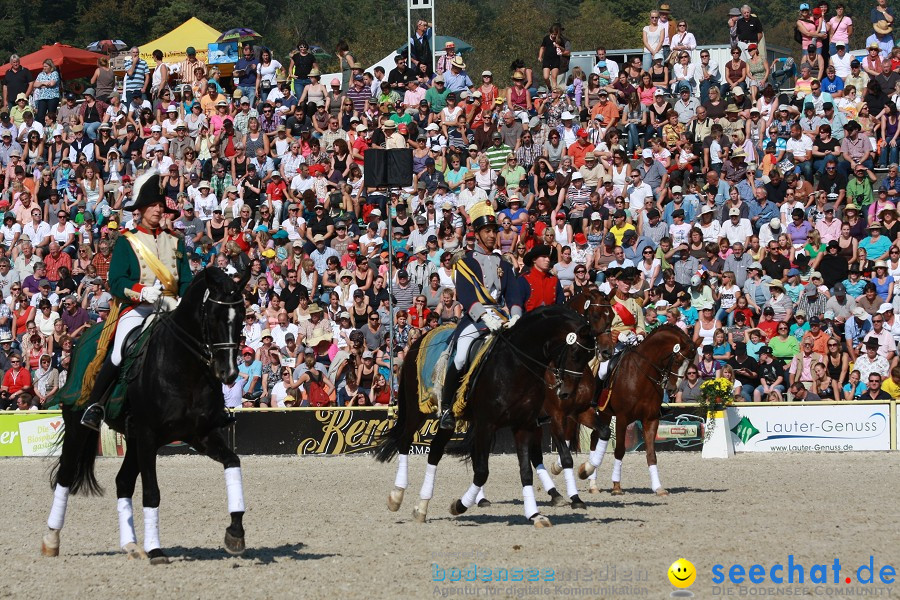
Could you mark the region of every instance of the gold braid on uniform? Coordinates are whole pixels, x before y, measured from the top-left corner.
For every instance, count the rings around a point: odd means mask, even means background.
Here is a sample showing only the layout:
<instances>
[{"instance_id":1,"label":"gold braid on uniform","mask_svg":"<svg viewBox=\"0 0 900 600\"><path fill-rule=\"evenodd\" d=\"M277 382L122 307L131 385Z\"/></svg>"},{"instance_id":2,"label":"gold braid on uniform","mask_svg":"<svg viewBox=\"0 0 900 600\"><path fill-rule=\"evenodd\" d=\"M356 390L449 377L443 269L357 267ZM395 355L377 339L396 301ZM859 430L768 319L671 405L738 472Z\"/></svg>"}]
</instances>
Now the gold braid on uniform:
<instances>
[{"instance_id":1,"label":"gold braid on uniform","mask_svg":"<svg viewBox=\"0 0 900 600\"><path fill-rule=\"evenodd\" d=\"M103 324L103 329L98 340L96 353L93 359L88 365L83 376L81 394L76 403L77 408L85 405L91 396L96 376L106 358L110 343L115 334L118 319L121 312L121 304L117 299L113 299L110 303L110 312Z\"/></svg>"}]
</instances>

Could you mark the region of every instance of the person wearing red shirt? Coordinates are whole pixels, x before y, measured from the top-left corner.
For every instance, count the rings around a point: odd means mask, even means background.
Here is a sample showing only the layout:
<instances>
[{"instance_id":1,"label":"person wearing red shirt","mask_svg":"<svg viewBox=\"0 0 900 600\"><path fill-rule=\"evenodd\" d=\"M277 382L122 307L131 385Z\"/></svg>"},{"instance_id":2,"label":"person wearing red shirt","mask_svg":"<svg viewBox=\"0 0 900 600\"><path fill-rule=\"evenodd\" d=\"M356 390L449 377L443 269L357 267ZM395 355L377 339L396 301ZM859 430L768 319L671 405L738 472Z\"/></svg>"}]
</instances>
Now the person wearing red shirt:
<instances>
[{"instance_id":1,"label":"person wearing red shirt","mask_svg":"<svg viewBox=\"0 0 900 600\"><path fill-rule=\"evenodd\" d=\"M569 146L567 150L568 155L572 158L572 162L575 169L580 169L585 163L585 153L594 151L595 147L588 139L589 135L587 129L580 129L576 135L577 139L574 143Z\"/></svg>"},{"instance_id":2,"label":"person wearing red shirt","mask_svg":"<svg viewBox=\"0 0 900 600\"><path fill-rule=\"evenodd\" d=\"M759 322L757 326L765 335L767 340L771 340L777 333L777 329L780 322L774 319L775 314L774 311L771 307L766 307L763 311L763 317Z\"/></svg>"},{"instance_id":3,"label":"person wearing red shirt","mask_svg":"<svg viewBox=\"0 0 900 600\"><path fill-rule=\"evenodd\" d=\"M427 299L423 294L415 297L413 306L409 308L408 313L409 322L412 327L421 328L425 327L428 317L432 312L427 306Z\"/></svg>"},{"instance_id":4,"label":"person wearing red shirt","mask_svg":"<svg viewBox=\"0 0 900 600\"><path fill-rule=\"evenodd\" d=\"M29 393L32 386L32 381L30 373L28 369L23 367L21 355L14 353L9 358L11 367L4 375L0 389L0 393L8 394L9 400L13 402L16 398L24 393Z\"/></svg>"},{"instance_id":5,"label":"person wearing red shirt","mask_svg":"<svg viewBox=\"0 0 900 600\"><path fill-rule=\"evenodd\" d=\"M525 312L529 312L541 306L562 304L564 297L561 285L557 277L549 273L550 269L550 261L551 247L546 245L538 245L525 255L524 260L526 268L520 279L525 300L524 304Z\"/></svg>"},{"instance_id":6,"label":"person wearing red shirt","mask_svg":"<svg viewBox=\"0 0 900 600\"><path fill-rule=\"evenodd\" d=\"M280 202L284 203L287 195L287 186L282 177L281 178L281 173L276 170L272 174L272 178L266 187L266 191L267 199L271 200L273 206L276 202Z\"/></svg>"},{"instance_id":7,"label":"person wearing red shirt","mask_svg":"<svg viewBox=\"0 0 900 600\"><path fill-rule=\"evenodd\" d=\"M72 265L71 257L66 253L61 251L60 245L55 241L51 241L48 247L49 252L43 259L46 266L48 280L54 283L60 281L59 268L65 266L71 273Z\"/></svg>"}]
</instances>

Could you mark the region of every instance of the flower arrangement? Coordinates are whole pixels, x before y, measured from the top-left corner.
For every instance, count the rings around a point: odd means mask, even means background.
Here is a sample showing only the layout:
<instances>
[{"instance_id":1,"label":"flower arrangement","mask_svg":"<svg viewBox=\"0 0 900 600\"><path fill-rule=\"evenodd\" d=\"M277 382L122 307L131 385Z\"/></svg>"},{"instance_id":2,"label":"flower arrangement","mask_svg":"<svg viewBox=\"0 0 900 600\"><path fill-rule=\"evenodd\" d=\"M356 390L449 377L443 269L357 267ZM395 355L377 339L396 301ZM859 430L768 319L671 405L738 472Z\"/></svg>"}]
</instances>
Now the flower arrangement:
<instances>
[{"instance_id":1,"label":"flower arrangement","mask_svg":"<svg viewBox=\"0 0 900 600\"><path fill-rule=\"evenodd\" d=\"M715 419L707 418L709 414L724 409L733 402L734 398L733 390L734 383L723 377L718 378L707 380L701 384L701 391L699 403L699 416L707 419L705 435L706 439L710 437L715 428Z\"/></svg>"}]
</instances>

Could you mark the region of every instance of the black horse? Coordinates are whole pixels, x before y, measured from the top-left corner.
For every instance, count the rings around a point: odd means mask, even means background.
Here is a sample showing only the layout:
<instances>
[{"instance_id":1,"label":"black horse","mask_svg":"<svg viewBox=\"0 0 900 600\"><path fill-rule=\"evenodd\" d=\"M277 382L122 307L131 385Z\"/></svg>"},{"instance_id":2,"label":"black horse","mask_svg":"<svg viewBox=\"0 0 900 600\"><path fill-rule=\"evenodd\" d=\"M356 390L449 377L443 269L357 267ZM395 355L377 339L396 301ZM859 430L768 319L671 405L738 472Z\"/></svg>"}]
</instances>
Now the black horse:
<instances>
[{"instance_id":1,"label":"black horse","mask_svg":"<svg viewBox=\"0 0 900 600\"><path fill-rule=\"evenodd\" d=\"M473 483L463 497L451 503L450 514L459 515L474 505L488 477L488 462L493 436L499 428L510 427L513 431L519 462L526 516L537 527L550 526L549 520L538 512L534 497L532 465L530 457L533 435L539 430L538 419L544 406L546 388L554 389L556 397L565 400L573 393L590 360L594 355L595 340L588 322L569 308L561 306L546 306L526 314L511 328L497 333L498 338L486 356L484 369L472 384L461 419L469 423L464 452L472 459L474 475ZM419 410L417 360L421 342L417 341L409 350L402 369L398 397L398 415L396 423L383 439L376 454L378 460L386 462L399 452L398 472L388 502L389 510L398 511L408 484L408 456L414 435L429 416ZM420 522L426 521L428 504L432 496L437 466L453 431L440 429L431 441L425 478L413 517Z\"/></svg>"},{"instance_id":2,"label":"black horse","mask_svg":"<svg viewBox=\"0 0 900 600\"><path fill-rule=\"evenodd\" d=\"M225 533L225 548L231 554L240 554L245 548L242 520L244 507L239 458L228 447L219 423L224 404L222 384L232 384L237 377L238 344L245 313L242 291L250 277L249 268L237 283L218 268L207 268L196 276L176 309L169 314L161 315L147 342L143 365L132 374L126 390L127 405L120 418L108 424L126 437L126 453L116 479L121 548L132 558L150 558L153 564L169 562L159 543L158 514L160 498L156 472L156 455L161 446L180 440L224 465L231 523ZM42 546L44 556L58 556L68 493L101 494L102 490L94 475L99 433L80 425L81 410L65 406L63 412L62 452L53 473L54 500ZM145 537L143 550L137 546L133 522L132 498L138 474L142 480Z\"/></svg>"}]
</instances>

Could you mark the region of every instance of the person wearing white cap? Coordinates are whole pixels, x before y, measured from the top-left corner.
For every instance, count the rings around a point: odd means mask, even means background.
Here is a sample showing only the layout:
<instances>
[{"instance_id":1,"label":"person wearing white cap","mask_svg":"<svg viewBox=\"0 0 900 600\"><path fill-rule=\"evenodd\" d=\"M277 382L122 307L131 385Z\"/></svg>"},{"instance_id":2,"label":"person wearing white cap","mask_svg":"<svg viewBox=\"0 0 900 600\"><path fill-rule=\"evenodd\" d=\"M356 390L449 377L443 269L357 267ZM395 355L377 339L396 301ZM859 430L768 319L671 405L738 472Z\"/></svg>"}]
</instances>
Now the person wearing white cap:
<instances>
[{"instance_id":1,"label":"person wearing white cap","mask_svg":"<svg viewBox=\"0 0 900 600\"><path fill-rule=\"evenodd\" d=\"M747 246L751 237L753 236L753 229L749 219L741 217L741 209L736 207L731 207L728 211L728 220L722 224L719 236L727 239L729 244L741 243Z\"/></svg>"}]
</instances>

